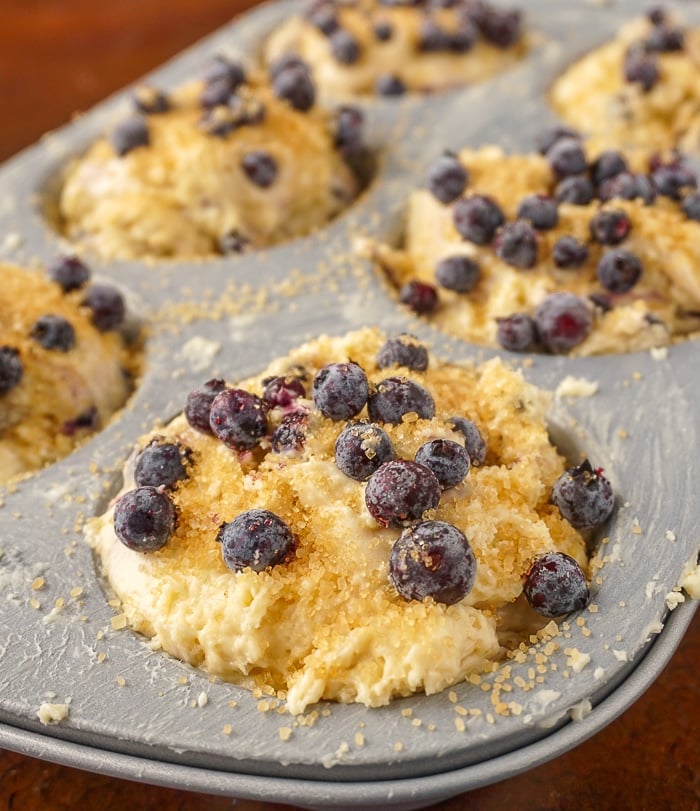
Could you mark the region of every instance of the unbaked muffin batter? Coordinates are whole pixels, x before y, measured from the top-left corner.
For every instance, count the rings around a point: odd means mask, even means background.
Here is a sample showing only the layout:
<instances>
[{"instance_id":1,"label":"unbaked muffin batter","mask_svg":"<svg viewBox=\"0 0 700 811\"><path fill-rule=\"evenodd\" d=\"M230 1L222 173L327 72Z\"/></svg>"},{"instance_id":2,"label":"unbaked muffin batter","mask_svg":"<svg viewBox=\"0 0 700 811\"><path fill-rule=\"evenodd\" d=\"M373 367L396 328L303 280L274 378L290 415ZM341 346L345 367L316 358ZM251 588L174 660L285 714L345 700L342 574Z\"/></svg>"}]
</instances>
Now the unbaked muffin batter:
<instances>
[{"instance_id":1,"label":"unbaked muffin batter","mask_svg":"<svg viewBox=\"0 0 700 811\"><path fill-rule=\"evenodd\" d=\"M209 71L209 78L189 84L167 97L150 88L140 88L135 99L135 114L117 123L109 136L96 142L67 168L59 200L60 221L67 238L105 257L125 259L193 258L246 252L303 235L326 223L350 203L359 191L360 181L355 170L355 159L361 150L362 114L347 108L334 112L322 111L315 103L315 89L306 70L293 65L278 71L274 80L251 73L245 74L239 65L219 59Z\"/></svg>"},{"instance_id":2,"label":"unbaked muffin batter","mask_svg":"<svg viewBox=\"0 0 700 811\"><path fill-rule=\"evenodd\" d=\"M129 352L119 331L125 314L122 296L112 288L89 284L87 276L73 274L74 286L63 277L66 289L40 272L27 270L7 264L0 264L0 470L0 482L40 468L66 455L80 442L100 428L125 401L131 388L131 376L135 368L135 356Z\"/></svg>"},{"instance_id":3,"label":"unbaked muffin batter","mask_svg":"<svg viewBox=\"0 0 700 811\"><path fill-rule=\"evenodd\" d=\"M590 149L575 132L558 130L545 134L541 154L509 155L496 146L444 155L429 170L426 188L415 190L408 199L404 243L399 251L382 245L373 252L399 290L402 300L446 331L471 342L517 350L534 350L587 355L638 350L663 345L700 330L700 205L695 176L678 153L628 152Z\"/></svg>"},{"instance_id":4,"label":"unbaked muffin batter","mask_svg":"<svg viewBox=\"0 0 700 811\"><path fill-rule=\"evenodd\" d=\"M658 9L645 18L626 25L614 40L596 49L568 68L552 87L550 98L552 105L560 117L587 135L600 137L608 145L622 147L637 146L661 150L678 145L697 152L700 145L698 129L700 125L700 31L683 27L669 15Z\"/></svg>"},{"instance_id":5,"label":"unbaked muffin batter","mask_svg":"<svg viewBox=\"0 0 700 811\"><path fill-rule=\"evenodd\" d=\"M152 638L153 645L227 680L274 688L295 714L322 698L377 706L417 691L434 693L475 673L490 669L523 634L546 623L522 598L524 574L536 558L558 550L572 556L585 573L587 565L584 541L550 501L553 485L565 469L564 461L550 442L545 421L549 398L498 359L479 366L442 364L408 335L409 357L380 351L386 339L369 328L340 338L321 337L273 363L264 373L230 391L222 381L210 381L187 400L186 413L142 440L124 475L124 487L108 511L88 525L88 538L132 628ZM434 440L448 440L471 459L471 470L458 482L442 480L434 503L417 521L447 522L464 534L474 554L475 576L462 597L406 599L390 580L390 555L403 526L416 521L377 518L375 471L367 482L340 469L339 436L349 427L364 433L369 409L376 425L365 438L363 464L396 464L415 471L420 447ZM291 546L276 548L273 566L256 555L234 570L223 561L229 532L239 515L252 509L270 511L289 527ZM369 405L361 406L353 418L338 415L352 397L322 400L316 388L328 363L359 366L369 380ZM133 530L142 516L129 500L140 491L154 503L162 502L175 518L160 549L141 551ZM250 424L263 415L263 428L252 446L216 418L221 397L254 404ZM375 396L387 386L387 378L401 378L408 404L398 422L380 421ZM155 452L163 460L169 455L160 472L143 456ZM207 401L206 416L226 440L212 434L201 419ZM168 480L158 492L156 485L166 467ZM378 425L389 439L378 441Z\"/></svg>"},{"instance_id":6,"label":"unbaked muffin batter","mask_svg":"<svg viewBox=\"0 0 700 811\"><path fill-rule=\"evenodd\" d=\"M367 0L351 4L329 0L311 3L305 14L285 21L267 40L264 57L269 65L289 53L299 56L308 62L323 97L333 99L364 95L396 96L408 91L431 92L482 81L517 63L527 50L520 12L465 0L428 8L423 4L393 4Z\"/></svg>"}]
</instances>

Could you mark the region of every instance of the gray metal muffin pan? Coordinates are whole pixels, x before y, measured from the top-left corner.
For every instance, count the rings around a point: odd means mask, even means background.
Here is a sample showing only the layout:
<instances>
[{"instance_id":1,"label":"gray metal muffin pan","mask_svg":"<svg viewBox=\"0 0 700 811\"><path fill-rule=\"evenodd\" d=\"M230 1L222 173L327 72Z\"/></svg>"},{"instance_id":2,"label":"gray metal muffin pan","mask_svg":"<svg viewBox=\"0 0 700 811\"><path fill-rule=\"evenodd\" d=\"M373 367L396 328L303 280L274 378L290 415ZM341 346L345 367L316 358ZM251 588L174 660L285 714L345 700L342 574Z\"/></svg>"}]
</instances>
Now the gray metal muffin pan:
<instances>
[{"instance_id":1,"label":"gray metal muffin pan","mask_svg":"<svg viewBox=\"0 0 700 811\"><path fill-rule=\"evenodd\" d=\"M385 708L321 704L315 723L297 724L289 715L260 711L254 696L152 650L130 630L112 630L113 609L107 604L92 556L78 529L82 518L98 513L120 485L120 467L137 438L158 420L176 414L191 387L216 374L233 380L262 370L268 361L321 332L338 334L367 324L417 333L442 358L482 360L499 353L450 339L400 308L374 269L353 255L357 235L393 239L399 231L404 195L422 180L426 167L443 149L494 142L514 150L531 150L534 135L555 120L544 99L549 84L569 61L613 35L620 23L640 11L634 0L605 5L537 0L527 4L528 28L537 35L534 48L519 66L482 85L425 98L362 101L379 166L372 184L349 210L317 234L256 254L188 263L106 262L87 256L95 274L121 285L136 312L151 326L145 373L127 407L105 430L66 459L3 492L0 529L0 746L72 765L154 783L315 808L379 807L416 808L522 771L565 751L603 727L635 700L666 664L693 616L695 605L688 600L670 613L666 602L686 563L698 555L696 484L700 476L698 448L699 344L690 340L662 352L580 359L508 356L535 384L554 389L567 374L599 384L592 397L556 400L551 432L565 451L585 450L613 481L619 502L602 548L607 560L592 590L598 613L583 612L584 628L572 618L542 684L527 693L514 685L505 699L519 702L523 712L503 718L493 712L488 692L464 683L453 688L460 706L481 709L481 717L457 715L448 693L400 700ZM2 258L20 263L45 263L66 247L42 214L63 164L123 115L129 104L123 92L13 159L0 170L0 248ZM263 35L299 5L286 2L263 6L227 26L147 78L166 90L199 72L215 52L253 58ZM36 713L43 702L69 703L69 716L59 724L42 726ZM578 673L567 663L566 647L591 657ZM512 680L528 677L531 661L512 665ZM700 9L683 7L685 20L699 22ZM290 741L280 740L281 726L294 726ZM41 575L47 585L33 592L32 582Z\"/></svg>"}]
</instances>

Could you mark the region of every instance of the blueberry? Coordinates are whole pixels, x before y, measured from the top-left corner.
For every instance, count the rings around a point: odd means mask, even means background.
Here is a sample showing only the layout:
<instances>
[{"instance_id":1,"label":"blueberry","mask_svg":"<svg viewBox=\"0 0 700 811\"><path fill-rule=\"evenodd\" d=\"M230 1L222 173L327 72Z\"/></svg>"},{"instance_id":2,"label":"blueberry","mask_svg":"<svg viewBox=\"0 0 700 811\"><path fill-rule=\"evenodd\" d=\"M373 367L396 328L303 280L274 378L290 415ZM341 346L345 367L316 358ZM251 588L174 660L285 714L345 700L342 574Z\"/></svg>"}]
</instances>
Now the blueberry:
<instances>
[{"instance_id":1,"label":"blueberry","mask_svg":"<svg viewBox=\"0 0 700 811\"><path fill-rule=\"evenodd\" d=\"M203 433L211 434L210 415L212 404L217 395L226 390L226 382L221 379L210 379L201 386L191 391L187 397L184 409L184 414L190 426Z\"/></svg>"},{"instance_id":2,"label":"blueberry","mask_svg":"<svg viewBox=\"0 0 700 811\"><path fill-rule=\"evenodd\" d=\"M99 412L94 405L89 407L84 411L76 416L75 418L64 421L59 431L66 436L73 436L80 431L84 430L93 431L99 427L100 423Z\"/></svg>"},{"instance_id":3,"label":"blueberry","mask_svg":"<svg viewBox=\"0 0 700 811\"><path fill-rule=\"evenodd\" d=\"M226 105L233 92L231 84L227 78L222 76L212 79L205 84L199 96L199 101L202 107L209 110L217 107Z\"/></svg>"},{"instance_id":4,"label":"blueberry","mask_svg":"<svg viewBox=\"0 0 700 811\"><path fill-rule=\"evenodd\" d=\"M277 70L273 77L272 85L274 94L279 98L286 101L295 109L301 112L305 112L312 108L315 102L316 91L307 64L299 60Z\"/></svg>"},{"instance_id":5,"label":"blueberry","mask_svg":"<svg viewBox=\"0 0 700 811\"><path fill-rule=\"evenodd\" d=\"M30 336L46 349L67 352L75 346L76 337L74 328L64 317L49 314L40 317L31 328Z\"/></svg>"},{"instance_id":6,"label":"blueberry","mask_svg":"<svg viewBox=\"0 0 700 811\"><path fill-rule=\"evenodd\" d=\"M150 142L150 138L147 120L142 116L135 115L123 121L115 127L110 136L109 140L114 150L119 157L123 157L135 149L142 146L148 146Z\"/></svg>"},{"instance_id":7,"label":"blueberry","mask_svg":"<svg viewBox=\"0 0 700 811\"><path fill-rule=\"evenodd\" d=\"M394 376L382 380L368 399L368 411L370 418L373 422L381 422L395 424L400 424L406 414L415 413L422 419L432 419L435 413L435 405L432 395L422 386L409 378L398 376Z\"/></svg>"},{"instance_id":8,"label":"blueberry","mask_svg":"<svg viewBox=\"0 0 700 811\"><path fill-rule=\"evenodd\" d=\"M246 81L245 71L240 63L232 61L222 55L216 55L206 67L202 78L207 83L219 80L224 80L228 81L232 92Z\"/></svg>"},{"instance_id":9,"label":"blueberry","mask_svg":"<svg viewBox=\"0 0 700 811\"><path fill-rule=\"evenodd\" d=\"M584 173L587 169L587 163L585 153L581 142L576 138L564 137L555 141L546 154L547 160L555 176L559 179Z\"/></svg>"},{"instance_id":10,"label":"blueberry","mask_svg":"<svg viewBox=\"0 0 700 811\"><path fill-rule=\"evenodd\" d=\"M170 100L166 94L153 87L146 85L141 85L133 91L132 98L135 109L139 112L145 114L161 114L167 112L171 109L171 105Z\"/></svg>"},{"instance_id":11,"label":"blueberry","mask_svg":"<svg viewBox=\"0 0 700 811\"><path fill-rule=\"evenodd\" d=\"M563 179L557 183L554 193L556 200L560 203L568 203L573 205L584 206L589 204L593 199L595 195L594 187L589 178L583 175L574 175Z\"/></svg>"},{"instance_id":12,"label":"blueberry","mask_svg":"<svg viewBox=\"0 0 700 811\"><path fill-rule=\"evenodd\" d=\"M272 450L276 453L281 453L295 451L301 451L305 445L308 429L308 423L309 417L307 412L299 410L285 415L280 423L273 432L271 438L271 444Z\"/></svg>"},{"instance_id":13,"label":"blueberry","mask_svg":"<svg viewBox=\"0 0 700 811\"><path fill-rule=\"evenodd\" d=\"M364 422L358 422L347 425L339 435L335 444L335 459L337 467L347 476L358 481L366 481L382 464L395 459L395 453L391 440L386 432L376 424Z\"/></svg>"},{"instance_id":14,"label":"blueberry","mask_svg":"<svg viewBox=\"0 0 700 811\"><path fill-rule=\"evenodd\" d=\"M402 366L415 371L424 371L428 368L429 360L428 352L425 346L413 335L402 333L396 337L388 339L379 350L377 357L377 364L380 369L397 366Z\"/></svg>"},{"instance_id":15,"label":"blueberry","mask_svg":"<svg viewBox=\"0 0 700 811\"><path fill-rule=\"evenodd\" d=\"M364 149L363 137L364 117L362 110L355 106L344 105L337 110L334 146L343 154L353 154L360 150Z\"/></svg>"},{"instance_id":16,"label":"blueberry","mask_svg":"<svg viewBox=\"0 0 700 811\"><path fill-rule=\"evenodd\" d=\"M479 21L479 27L485 39L500 48L506 48L515 44L521 36L521 13L517 10L498 9L491 7L481 17Z\"/></svg>"},{"instance_id":17,"label":"blueberry","mask_svg":"<svg viewBox=\"0 0 700 811\"><path fill-rule=\"evenodd\" d=\"M238 515L232 522L221 524L216 539L221 545L222 557L227 566L234 571L239 572L247 568L258 573L285 562L294 550L294 538L290 528L283 520L269 510L263 509L252 509Z\"/></svg>"},{"instance_id":18,"label":"blueberry","mask_svg":"<svg viewBox=\"0 0 700 811\"><path fill-rule=\"evenodd\" d=\"M0 395L4 395L17 386L20 382L23 376L23 365L20 359L18 349L8 346L0 346Z\"/></svg>"},{"instance_id":19,"label":"blueberry","mask_svg":"<svg viewBox=\"0 0 700 811\"><path fill-rule=\"evenodd\" d=\"M461 483L468 474L470 467L470 457L465 447L456 442L446 439L435 439L427 442L418 448L414 458L415 461L429 468L435 475L443 490L449 489Z\"/></svg>"},{"instance_id":20,"label":"blueberry","mask_svg":"<svg viewBox=\"0 0 700 811\"><path fill-rule=\"evenodd\" d=\"M264 382L264 386L263 399L272 407L285 407L289 406L297 399L306 397L306 391L303 383L296 374L288 374L290 375L272 377Z\"/></svg>"},{"instance_id":21,"label":"blueberry","mask_svg":"<svg viewBox=\"0 0 700 811\"><path fill-rule=\"evenodd\" d=\"M327 36L333 33L339 26L339 20L332 3L325 2L315 3L306 13L307 20L322 33Z\"/></svg>"},{"instance_id":22,"label":"blueberry","mask_svg":"<svg viewBox=\"0 0 700 811\"><path fill-rule=\"evenodd\" d=\"M407 91L407 87L400 77L392 74L382 74L377 79L375 85L375 90L378 95L388 97L392 97L404 95Z\"/></svg>"},{"instance_id":23,"label":"blueberry","mask_svg":"<svg viewBox=\"0 0 700 811\"><path fill-rule=\"evenodd\" d=\"M451 605L460 601L471 591L475 580L477 564L475 556L464 534L455 526L446 522L430 520L404 529L392 548L389 563L390 579L400 596L407 600L421 601L428 597L442 604Z\"/></svg>"},{"instance_id":24,"label":"blueberry","mask_svg":"<svg viewBox=\"0 0 700 811\"><path fill-rule=\"evenodd\" d=\"M356 37L350 32L345 29L339 28L332 32L329 38L333 56L338 63L345 65L351 65L356 63L359 59L361 55L361 47Z\"/></svg>"},{"instance_id":25,"label":"blueberry","mask_svg":"<svg viewBox=\"0 0 700 811\"><path fill-rule=\"evenodd\" d=\"M529 269L535 266L537 259L538 246L537 235L532 225L524 220L518 220L506 224L499 230L494 239L494 245L496 253L505 263L520 269Z\"/></svg>"},{"instance_id":26,"label":"blueberry","mask_svg":"<svg viewBox=\"0 0 700 811\"><path fill-rule=\"evenodd\" d=\"M453 210L453 219L456 230L464 239L479 245L486 245L491 242L498 228L506 221L501 209L495 201L488 196L480 195L474 195L469 197L460 198L455 204Z\"/></svg>"},{"instance_id":27,"label":"blueberry","mask_svg":"<svg viewBox=\"0 0 700 811\"><path fill-rule=\"evenodd\" d=\"M210 424L212 432L228 447L240 451L248 450L256 446L261 438L265 436L268 428L267 421L268 405L265 401L253 394L241 389L225 389L214 398L210 411Z\"/></svg>"},{"instance_id":28,"label":"blueberry","mask_svg":"<svg viewBox=\"0 0 700 811\"><path fill-rule=\"evenodd\" d=\"M566 520L574 527L578 529L594 527L604 523L609 517L614 507L614 494L610 482L602 474L601 469L595 470L586 458L580 465L570 468L555 482L552 493L552 501Z\"/></svg>"},{"instance_id":29,"label":"blueberry","mask_svg":"<svg viewBox=\"0 0 700 811\"><path fill-rule=\"evenodd\" d=\"M662 165L653 171L651 178L654 187L659 194L675 200L680 201L685 193L695 190L697 186L697 181L695 175L687 168L680 164Z\"/></svg>"},{"instance_id":30,"label":"blueberry","mask_svg":"<svg viewBox=\"0 0 700 811\"><path fill-rule=\"evenodd\" d=\"M440 260L435 269L435 278L440 286L458 293L467 293L472 291L479 281L481 274L478 264L472 259L464 255L454 255Z\"/></svg>"},{"instance_id":31,"label":"blueberry","mask_svg":"<svg viewBox=\"0 0 700 811\"><path fill-rule=\"evenodd\" d=\"M233 62L221 56L216 56L209 65L204 76L205 83L199 98L200 104L207 109L226 104L231 96L246 80L245 72L240 64Z\"/></svg>"},{"instance_id":32,"label":"blueberry","mask_svg":"<svg viewBox=\"0 0 700 811\"><path fill-rule=\"evenodd\" d=\"M114 531L121 542L130 549L138 551L154 551L163 547L168 541L175 530L177 514L174 505L168 496L158 488L146 486L126 492L117 502L114 509Z\"/></svg>"},{"instance_id":33,"label":"blueberry","mask_svg":"<svg viewBox=\"0 0 700 811\"><path fill-rule=\"evenodd\" d=\"M392 37L394 32L391 23L385 20L382 20L375 23L373 27L373 32L376 39L381 42L388 42Z\"/></svg>"},{"instance_id":34,"label":"blueberry","mask_svg":"<svg viewBox=\"0 0 700 811\"><path fill-rule=\"evenodd\" d=\"M497 340L500 346L508 351L519 352L527 351L536 345L538 338L536 325L532 318L525 313L515 313L509 316L497 319Z\"/></svg>"},{"instance_id":35,"label":"blueberry","mask_svg":"<svg viewBox=\"0 0 700 811\"><path fill-rule=\"evenodd\" d=\"M591 166L591 175L596 185L599 185L605 181L610 179L621 173L629 171L627 162L623 155L617 150L604 150L596 159Z\"/></svg>"},{"instance_id":36,"label":"blueberry","mask_svg":"<svg viewBox=\"0 0 700 811\"><path fill-rule=\"evenodd\" d=\"M540 154L545 155L554 145L558 141L564 139L570 139L581 140L581 135L578 131L566 126L557 125L544 130L536 139L536 148Z\"/></svg>"},{"instance_id":37,"label":"blueberry","mask_svg":"<svg viewBox=\"0 0 700 811\"><path fill-rule=\"evenodd\" d=\"M682 204L682 209L688 218L695 221L700 221L700 192L694 192L685 197Z\"/></svg>"},{"instance_id":38,"label":"blueberry","mask_svg":"<svg viewBox=\"0 0 700 811\"><path fill-rule=\"evenodd\" d=\"M364 370L354 362L328 363L315 375L312 386L314 403L324 416L335 421L347 420L357 415L363 408L367 402L369 391L368 381Z\"/></svg>"},{"instance_id":39,"label":"blueberry","mask_svg":"<svg viewBox=\"0 0 700 811\"><path fill-rule=\"evenodd\" d=\"M248 239L235 229L232 229L224 234L218 241L218 248L221 254L225 255L238 254L244 253L249 249L250 243Z\"/></svg>"},{"instance_id":40,"label":"blueberry","mask_svg":"<svg viewBox=\"0 0 700 811\"><path fill-rule=\"evenodd\" d=\"M667 19L667 13L665 8L661 7L653 7L647 11L647 17L651 23L655 26L663 25Z\"/></svg>"},{"instance_id":41,"label":"blueberry","mask_svg":"<svg viewBox=\"0 0 700 811\"><path fill-rule=\"evenodd\" d=\"M628 199L642 199L646 206L652 204L656 196L656 191L648 176L641 174L634 174L627 172L623 172L603 182L598 189L598 197L604 202L615 198Z\"/></svg>"},{"instance_id":42,"label":"blueberry","mask_svg":"<svg viewBox=\"0 0 700 811\"><path fill-rule=\"evenodd\" d=\"M462 195L469 181L469 173L459 160L458 156L450 152L446 152L435 161L428 170L427 183L429 191L443 204L449 204Z\"/></svg>"},{"instance_id":43,"label":"blueberry","mask_svg":"<svg viewBox=\"0 0 700 811\"><path fill-rule=\"evenodd\" d=\"M416 462L400 459L383 463L368 479L365 494L365 503L371 515L380 525L398 527L421 519L427 511L436 509L440 500L441 490L439 482L430 469Z\"/></svg>"},{"instance_id":44,"label":"blueberry","mask_svg":"<svg viewBox=\"0 0 700 811\"><path fill-rule=\"evenodd\" d=\"M450 49L450 36L447 31L434 20L430 18L426 18L422 20L418 34L418 50L425 52L436 52L445 51Z\"/></svg>"},{"instance_id":45,"label":"blueberry","mask_svg":"<svg viewBox=\"0 0 700 811\"><path fill-rule=\"evenodd\" d=\"M437 292L434 286L418 280L411 280L402 286L399 292L399 300L416 313L422 315L427 315L435 311L439 303Z\"/></svg>"},{"instance_id":46,"label":"blueberry","mask_svg":"<svg viewBox=\"0 0 700 811\"><path fill-rule=\"evenodd\" d=\"M242 159L241 164L242 169L250 181L255 185L261 188L267 188L272 185L277 176L278 170L277 162L268 152L261 150L255 150L245 154Z\"/></svg>"},{"instance_id":47,"label":"blueberry","mask_svg":"<svg viewBox=\"0 0 700 811\"><path fill-rule=\"evenodd\" d=\"M552 253L553 261L558 268L565 269L576 269L582 266L587 260L589 253L588 247L585 243L570 235L564 235L557 240L553 247Z\"/></svg>"},{"instance_id":48,"label":"blueberry","mask_svg":"<svg viewBox=\"0 0 700 811\"><path fill-rule=\"evenodd\" d=\"M664 53L682 51L684 47L684 31L680 28L661 24L655 26L645 40L644 45L647 51L652 52Z\"/></svg>"},{"instance_id":49,"label":"blueberry","mask_svg":"<svg viewBox=\"0 0 700 811\"><path fill-rule=\"evenodd\" d=\"M660 74L657 60L654 54L648 52L642 47L633 47L629 48L625 56L623 68L623 74L626 82L639 84L644 92L649 92L659 80Z\"/></svg>"},{"instance_id":50,"label":"blueberry","mask_svg":"<svg viewBox=\"0 0 700 811\"><path fill-rule=\"evenodd\" d=\"M609 295L604 293L592 293L587 297L594 305L599 310L604 313L610 312L614 306Z\"/></svg>"},{"instance_id":51,"label":"blueberry","mask_svg":"<svg viewBox=\"0 0 700 811\"><path fill-rule=\"evenodd\" d=\"M271 79L275 79L281 73L292 68L304 70L308 75L310 72L310 66L303 58L296 54L292 53L285 53L274 60L268 67L268 72Z\"/></svg>"},{"instance_id":52,"label":"blueberry","mask_svg":"<svg viewBox=\"0 0 700 811\"><path fill-rule=\"evenodd\" d=\"M591 598L584 572L574 559L560 551L545 554L534 561L526 576L523 587L523 591L528 602L535 611L548 618L558 617L585 608Z\"/></svg>"},{"instance_id":53,"label":"blueberry","mask_svg":"<svg viewBox=\"0 0 700 811\"><path fill-rule=\"evenodd\" d=\"M468 52L475 44L477 37L477 33L474 27L468 19L463 19L458 22L457 26L449 35L449 49L454 53L462 54Z\"/></svg>"},{"instance_id":54,"label":"blueberry","mask_svg":"<svg viewBox=\"0 0 700 811\"><path fill-rule=\"evenodd\" d=\"M544 194L531 194L522 199L518 207L516 215L519 219L529 221L533 227L539 230L548 230L556 227L558 220L558 210L557 201L553 198Z\"/></svg>"},{"instance_id":55,"label":"blueberry","mask_svg":"<svg viewBox=\"0 0 700 811\"><path fill-rule=\"evenodd\" d=\"M186 479L188 475L186 467L192 451L179 443L163 442L155 440L142 450L137 459L134 471L134 479L137 486L142 487L146 486L172 488L180 481Z\"/></svg>"},{"instance_id":56,"label":"blueberry","mask_svg":"<svg viewBox=\"0 0 700 811\"><path fill-rule=\"evenodd\" d=\"M92 284L86 290L82 303L90 309L92 322L99 331L104 332L118 329L123 324L126 314L126 306L122 294L115 288L109 285L101 284Z\"/></svg>"},{"instance_id":57,"label":"blueberry","mask_svg":"<svg viewBox=\"0 0 700 811\"><path fill-rule=\"evenodd\" d=\"M60 285L64 292L69 292L83 287L89 280L90 276L90 272L87 266L77 256L60 256L48 265L47 272L50 279Z\"/></svg>"},{"instance_id":58,"label":"blueberry","mask_svg":"<svg viewBox=\"0 0 700 811\"><path fill-rule=\"evenodd\" d=\"M605 245L616 245L622 242L628 235L631 229L631 223L626 213L620 210L604 210L596 213L589 223L590 232L594 240L599 243Z\"/></svg>"},{"instance_id":59,"label":"blueberry","mask_svg":"<svg viewBox=\"0 0 700 811\"><path fill-rule=\"evenodd\" d=\"M480 466L484 463L487 452L487 445L475 423L471 420L467 418L459 416L453 416L448 421L453 430L459 432L464 438L464 444L470 459L471 465L476 467Z\"/></svg>"},{"instance_id":60,"label":"blueberry","mask_svg":"<svg viewBox=\"0 0 700 811\"><path fill-rule=\"evenodd\" d=\"M638 257L626 250L607 251L601 258L597 268L597 277L602 286L612 293L617 294L622 294L627 292L635 286L642 274L643 269L642 264Z\"/></svg>"},{"instance_id":61,"label":"blueberry","mask_svg":"<svg viewBox=\"0 0 700 811\"><path fill-rule=\"evenodd\" d=\"M583 341L591 331L593 320L590 308L584 299L567 292L555 292L545 297L537 308L534 317L540 340L549 351L556 353L566 352Z\"/></svg>"}]
</instances>

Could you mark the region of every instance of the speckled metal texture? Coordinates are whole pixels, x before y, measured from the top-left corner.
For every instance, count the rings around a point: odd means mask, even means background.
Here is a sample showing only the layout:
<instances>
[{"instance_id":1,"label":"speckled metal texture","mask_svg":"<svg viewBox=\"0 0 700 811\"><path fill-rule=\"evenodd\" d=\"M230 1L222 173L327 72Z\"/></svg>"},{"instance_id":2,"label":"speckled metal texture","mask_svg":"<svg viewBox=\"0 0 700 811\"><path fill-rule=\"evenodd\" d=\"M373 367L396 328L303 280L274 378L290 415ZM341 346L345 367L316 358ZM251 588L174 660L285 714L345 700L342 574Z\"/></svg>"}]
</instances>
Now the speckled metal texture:
<instances>
[{"instance_id":1,"label":"speckled metal texture","mask_svg":"<svg viewBox=\"0 0 700 811\"><path fill-rule=\"evenodd\" d=\"M666 664L695 610L689 601L670 613L666 602L686 563L698 554L697 482L700 475L698 448L699 343L684 342L663 353L576 359L536 356L522 370L533 383L552 389L568 374L596 382L595 396L555 402L551 433L565 450L584 448L612 479L620 504L607 531L606 562L592 591L599 612L587 614L584 627L571 620L565 641L548 659L557 665L534 691L519 689L534 661L512 665L510 701L519 703L520 714L494 715L489 692L464 683L452 695L416 696L376 710L356 705L321 705L316 723L294 724L290 717L259 710L255 697L150 649L142 638L111 626L113 616L79 527L82 518L98 513L120 484L119 469L137 438L158 420L176 414L191 387L216 374L233 380L262 370L271 359L323 332L338 334L366 324L417 333L443 358L480 360L498 352L460 343L407 316L371 266L355 258L357 235L393 240L399 232L405 194L422 180L427 166L443 149L497 142L508 149L531 150L535 134L556 121L546 105L546 89L569 61L613 35L620 23L641 10L634 0L609 4L531 0L525 10L536 45L519 66L482 85L427 98L362 101L378 158L376 176L358 202L320 233L256 254L187 264L90 261L94 274L117 283L150 328L146 371L126 409L104 431L66 459L4 492L0 523L0 746L79 766L157 783L316 808L352 807L416 808L518 772L557 755L595 732L631 704ZM0 241L2 257L20 263L46 262L65 247L43 216L62 166L127 110L126 94L119 94L66 128L50 135L0 169ZM149 81L167 90L198 72L214 53L254 57L264 34L299 6L285 2L262 7L228 26L149 77ZM36 711L46 701L69 704L68 717L58 725L42 726ZM565 648L574 648L591 659L578 673L570 666ZM700 8L683 5L684 20L700 22ZM178 305L186 301L199 318L184 319ZM280 740L280 726L293 725L291 740ZM36 593L30 584L41 575L47 585ZM477 712L460 716L457 705Z\"/></svg>"}]
</instances>

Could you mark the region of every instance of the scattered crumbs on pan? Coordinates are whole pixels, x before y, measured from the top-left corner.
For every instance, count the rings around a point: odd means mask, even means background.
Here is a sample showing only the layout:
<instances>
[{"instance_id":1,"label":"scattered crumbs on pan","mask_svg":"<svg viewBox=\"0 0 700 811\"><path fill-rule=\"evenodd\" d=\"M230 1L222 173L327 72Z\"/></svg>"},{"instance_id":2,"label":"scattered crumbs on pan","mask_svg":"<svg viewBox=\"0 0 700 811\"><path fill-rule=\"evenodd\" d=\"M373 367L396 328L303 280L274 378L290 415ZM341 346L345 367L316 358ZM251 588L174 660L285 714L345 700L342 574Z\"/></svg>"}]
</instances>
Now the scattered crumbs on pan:
<instances>
[{"instance_id":1,"label":"scattered crumbs on pan","mask_svg":"<svg viewBox=\"0 0 700 811\"><path fill-rule=\"evenodd\" d=\"M588 380L584 378L567 375L560 382L555 390L554 395L556 399L560 400L566 398L581 398L590 397L596 394L599 389L599 384L595 381Z\"/></svg>"},{"instance_id":2,"label":"scattered crumbs on pan","mask_svg":"<svg viewBox=\"0 0 700 811\"><path fill-rule=\"evenodd\" d=\"M679 586L677 588L669 592L665 596L665 603L668 609L672 611L685 601L686 597L681 591Z\"/></svg>"},{"instance_id":3,"label":"scattered crumbs on pan","mask_svg":"<svg viewBox=\"0 0 700 811\"><path fill-rule=\"evenodd\" d=\"M37 716L43 725L53 725L58 724L67 719L69 715L70 698L64 703L42 702L37 712Z\"/></svg>"},{"instance_id":4,"label":"scattered crumbs on pan","mask_svg":"<svg viewBox=\"0 0 700 811\"><path fill-rule=\"evenodd\" d=\"M580 722L592 712L592 704L590 699L586 698L571 707L570 711L572 720L575 722Z\"/></svg>"},{"instance_id":5,"label":"scattered crumbs on pan","mask_svg":"<svg viewBox=\"0 0 700 811\"><path fill-rule=\"evenodd\" d=\"M221 350L221 343L207 339L202 336L195 336L183 344L176 356L177 361L184 363L190 372L201 372L207 369Z\"/></svg>"}]
</instances>

